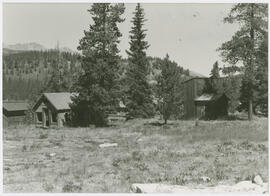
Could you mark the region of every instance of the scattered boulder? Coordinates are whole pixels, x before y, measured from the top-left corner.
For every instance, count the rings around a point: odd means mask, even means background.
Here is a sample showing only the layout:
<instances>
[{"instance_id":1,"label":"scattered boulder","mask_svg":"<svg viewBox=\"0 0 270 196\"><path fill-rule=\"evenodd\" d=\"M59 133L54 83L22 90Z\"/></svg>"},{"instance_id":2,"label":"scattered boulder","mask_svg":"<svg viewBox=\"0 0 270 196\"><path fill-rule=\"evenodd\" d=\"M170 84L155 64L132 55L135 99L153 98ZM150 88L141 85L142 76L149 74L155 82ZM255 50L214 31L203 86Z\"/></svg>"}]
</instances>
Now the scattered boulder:
<instances>
[{"instance_id":1,"label":"scattered boulder","mask_svg":"<svg viewBox=\"0 0 270 196\"><path fill-rule=\"evenodd\" d=\"M253 179L252 182L258 185L262 185L261 186L263 185L263 181L260 175L256 175Z\"/></svg>"},{"instance_id":2,"label":"scattered boulder","mask_svg":"<svg viewBox=\"0 0 270 196\"><path fill-rule=\"evenodd\" d=\"M136 193L176 193L178 194L183 193L187 194L188 193L198 194L205 193L247 193L260 194L267 193L268 191L268 183L263 183L262 187L249 181L243 181L233 185L218 185L215 187L201 187L193 188L185 186L176 185L160 184L132 184L131 188L131 192Z\"/></svg>"},{"instance_id":3,"label":"scattered boulder","mask_svg":"<svg viewBox=\"0 0 270 196\"><path fill-rule=\"evenodd\" d=\"M57 153L50 153L50 157L54 157L56 154Z\"/></svg>"},{"instance_id":4,"label":"scattered boulder","mask_svg":"<svg viewBox=\"0 0 270 196\"><path fill-rule=\"evenodd\" d=\"M111 147L115 147L119 145L116 143L102 143L104 144L100 144L99 147L102 148Z\"/></svg>"}]
</instances>

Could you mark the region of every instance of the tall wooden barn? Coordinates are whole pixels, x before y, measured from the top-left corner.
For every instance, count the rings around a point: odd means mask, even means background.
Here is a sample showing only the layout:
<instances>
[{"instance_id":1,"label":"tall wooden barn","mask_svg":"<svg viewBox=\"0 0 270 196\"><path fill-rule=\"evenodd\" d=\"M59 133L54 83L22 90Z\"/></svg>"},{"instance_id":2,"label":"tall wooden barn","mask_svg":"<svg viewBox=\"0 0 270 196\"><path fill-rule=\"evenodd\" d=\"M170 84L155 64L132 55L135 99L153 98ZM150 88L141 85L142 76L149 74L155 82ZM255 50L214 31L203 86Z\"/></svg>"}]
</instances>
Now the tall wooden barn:
<instances>
[{"instance_id":1,"label":"tall wooden barn","mask_svg":"<svg viewBox=\"0 0 270 196\"><path fill-rule=\"evenodd\" d=\"M184 86L184 115L185 119L199 119L203 117L207 117L209 119L215 119L219 117L226 116L228 113L228 103L229 99L228 98L224 93L218 94L209 93L205 93L205 86L210 83L210 84L214 82L223 84L221 83L225 82L225 78L211 79L212 78L200 77L196 77L185 81L183 84Z\"/></svg>"},{"instance_id":2,"label":"tall wooden barn","mask_svg":"<svg viewBox=\"0 0 270 196\"><path fill-rule=\"evenodd\" d=\"M26 112L28 109L28 103L24 101L3 101L3 127L5 128L9 126L21 124L24 124L26 120Z\"/></svg>"},{"instance_id":3,"label":"tall wooden barn","mask_svg":"<svg viewBox=\"0 0 270 196\"><path fill-rule=\"evenodd\" d=\"M32 109L35 113L34 118L35 123L37 127L63 127L66 123L68 119L68 115L70 111L71 110L69 104L73 101L71 100L72 94L73 93L64 92L60 92L62 93L43 93L39 98L34 105Z\"/></svg>"}]
</instances>

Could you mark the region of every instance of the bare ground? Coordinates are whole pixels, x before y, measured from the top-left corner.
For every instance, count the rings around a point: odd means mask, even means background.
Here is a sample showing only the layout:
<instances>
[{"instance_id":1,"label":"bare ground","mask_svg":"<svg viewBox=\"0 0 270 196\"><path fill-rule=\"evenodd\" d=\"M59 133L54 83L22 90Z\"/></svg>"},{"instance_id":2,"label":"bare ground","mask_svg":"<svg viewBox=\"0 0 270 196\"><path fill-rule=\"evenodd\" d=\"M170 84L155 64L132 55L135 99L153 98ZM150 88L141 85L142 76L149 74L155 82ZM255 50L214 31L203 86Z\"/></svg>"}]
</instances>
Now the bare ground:
<instances>
[{"instance_id":1,"label":"bare ground","mask_svg":"<svg viewBox=\"0 0 270 196\"><path fill-rule=\"evenodd\" d=\"M132 183L160 183L184 185L194 187L199 185L212 186L219 184L234 184L243 180L250 180L254 174L260 174L264 181L268 181L268 118L258 118L252 122L244 121L200 121L199 126L195 126L194 121L170 121L168 125L158 126L155 119L147 120L133 120L113 127L103 128L87 128L39 129L24 126L4 129L3 140L4 158L4 192L129 192ZM98 145L106 142L118 143L118 147L100 148ZM201 176L207 176L212 180L205 182L201 180Z\"/></svg>"}]
</instances>

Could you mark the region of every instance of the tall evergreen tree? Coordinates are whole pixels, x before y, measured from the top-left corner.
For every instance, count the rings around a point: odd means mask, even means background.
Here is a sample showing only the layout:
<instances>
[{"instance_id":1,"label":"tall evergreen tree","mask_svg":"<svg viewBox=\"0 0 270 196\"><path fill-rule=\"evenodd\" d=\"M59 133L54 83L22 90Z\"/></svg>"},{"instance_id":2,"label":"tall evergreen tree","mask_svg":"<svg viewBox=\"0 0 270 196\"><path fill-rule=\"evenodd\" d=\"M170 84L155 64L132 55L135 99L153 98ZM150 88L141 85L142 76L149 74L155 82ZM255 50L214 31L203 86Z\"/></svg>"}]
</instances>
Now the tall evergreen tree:
<instances>
[{"instance_id":1,"label":"tall evergreen tree","mask_svg":"<svg viewBox=\"0 0 270 196\"><path fill-rule=\"evenodd\" d=\"M90 124L94 124L97 126L103 126L107 124L107 117L109 112L113 111L118 103L117 75L119 58L118 54L119 50L117 47L119 42L119 38L122 36L117 25L125 20L121 17L125 9L124 4L94 3L89 11L92 16L94 23L90 25L89 31L84 31L84 36L80 41L78 49L81 50L82 54L81 61L83 72L79 77L73 88L78 94L78 95L73 98L73 104L71 105L73 122L78 125L87 126Z\"/></svg>"},{"instance_id":2,"label":"tall evergreen tree","mask_svg":"<svg viewBox=\"0 0 270 196\"><path fill-rule=\"evenodd\" d=\"M63 60L62 55L58 49L58 57L57 59L53 59L51 64L52 70L51 76L50 77L43 90L43 92L64 92L69 90L69 85L67 80L68 80L69 75L65 68L65 66Z\"/></svg>"},{"instance_id":3,"label":"tall evergreen tree","mask_svg":"<svg viewBox=\"0 0 270 196\"><path fill-rule=\"evenodd\" d=\"M258 65L257 71L255 77L258 82L255 88L258 93L257 92L256 106L258 106L261 112L266 116L267 116L268 112L268 36L269 35L265 34L263 42L260 44L259 49L256 56L256 62Z\"/></svg>"},{"instance_id":4,"label":"tall evergreen tree","mask_svg":"<svg viewBox=\"0 0 270 196\"><path fill-rule=\"evenodd\" d=\"M220 76L219 71L220 69L219 68L218 61L216 61L213 65L213 67L210 74L211 78L219 78Z\"/></svg>"},{"instance_id":5,"label":"tall evergreen tree","mask_svg":"<svg viewBox=\"0 0 270 196\"><path fill-rule=\"evenodd\" d=\"M144 18L144 11L139 2L136 7L132 21L133 25L130 34L130 48L127 52L128 56L129 67L126 74L127 78L126 104L128 112L128 118L138 118L136 117L146 118L150 117L154 115L154 108L153 104L152 91L149 84L147 80L147 76L149 72L148 68L149 64L146 54L146 50L149 46L145 40L146 34L146 29L143 29L144 22L146 21Z\"/></svg>"},{"instance_id":6,"label":"tall evergreen tree","mask_svg":"<svg viewBox=\"0 0 270 196\"><path fill-rule=\"evenodd\" d=\"M158 83L157 88L158 93L157 93L159 97L160 107L159 109L162 115L165 122L163 123L167 124L167 120L169 119L172 114L176 114L179 109L180 105L182 104L181 99L181 91L179 88L181 84L180 82L181 76L180 69L178 68L176 63L169 60L169 58L168 53L162 62L161 60L161 73L157 79Z\"/></svg>"},{"instance_id":7,"label":"tall evergreen tree","mask_svg":"<svg viewBox=\"0 0 270 196\"><path fill-rule=\"evenodd\" d=\"M257 64L255 62L256 57L256 53L260 44L263 39L263 36L267 30L267 21L268 9L267 4L241 3L234 6L231 10L228 16L223 21L231 23L238 22L241 26L240 30L237 31L230 41L224 42L219 49L225 61L234 66L240 61L244 64L243 70L242 89L242 94L247 100L248 112L248 116L249 120L252 120L253 108L253 102L255 98L254 94L256 83L255 74L256 76L256 69Z\"/></svg>"}]
</instances>

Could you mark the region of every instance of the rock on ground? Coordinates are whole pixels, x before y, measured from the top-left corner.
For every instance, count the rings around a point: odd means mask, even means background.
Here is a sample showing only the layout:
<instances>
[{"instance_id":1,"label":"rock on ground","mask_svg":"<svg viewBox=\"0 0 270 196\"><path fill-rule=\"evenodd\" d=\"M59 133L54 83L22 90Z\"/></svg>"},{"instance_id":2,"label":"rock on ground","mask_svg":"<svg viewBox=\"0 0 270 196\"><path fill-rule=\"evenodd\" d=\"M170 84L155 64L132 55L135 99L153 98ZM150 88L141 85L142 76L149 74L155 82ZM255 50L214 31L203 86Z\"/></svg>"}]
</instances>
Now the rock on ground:
<instances>
[{"instance_id":1,"label":"rock on ground","mask_svg":"<svg viewBox=\"0 0 270 196\"><path fill-rule=\"evenodd\" d=\"M253 180L253 182L259 185L263 185L263 181L260 175L256 175Z\"/></svg>"},{"instance_id":2,"label":"rock on ground","mask_svg":"<svg viewBox=\"0 0 270 196\"><path fill-rule=\"evenodd\" d=\"M109 147L114 147L119 145L116 143L103 143L105 144L101 144L98 146L102 148Z\"/></svg>"},{"instance_id":3,"label":"rock on ground","mask_svg":"<svg viewBox=\"0 0 270 196\"><path fill-rule=\"evenodd\" d=\"M196 194L205 193L250 193L259 194L268 193L268 183L263 183L263 185L262 186L255 184L250 181L243 181L231 186L225 185L219 185L215 187L192 188L191 188L184 186L177 185L157 184L132 184L131 188L131 192L136 193L189 193L198 193Z\"/></svg>"}]
</instances>

